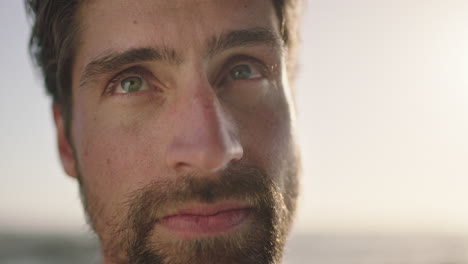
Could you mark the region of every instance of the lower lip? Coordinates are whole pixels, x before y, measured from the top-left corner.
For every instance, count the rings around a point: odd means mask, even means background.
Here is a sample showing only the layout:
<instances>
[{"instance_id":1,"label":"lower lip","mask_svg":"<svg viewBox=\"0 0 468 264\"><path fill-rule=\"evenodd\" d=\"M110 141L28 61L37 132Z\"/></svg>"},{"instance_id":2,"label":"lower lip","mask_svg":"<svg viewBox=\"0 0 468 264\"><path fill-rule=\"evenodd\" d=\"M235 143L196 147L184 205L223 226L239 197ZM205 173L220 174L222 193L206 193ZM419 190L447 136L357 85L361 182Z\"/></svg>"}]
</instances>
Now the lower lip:
<instances>
[{"instance_id":1,"label":"lower lip","mask_svg":"<svg viewBox=\"0 0 468 264\"><path fill-rule=\"evenodd\" d=\"M187 238L205 235L210 235L222 233L232 230L246 220L250 212L250 209L233 209L224 211L211 215L203 215L183 214L166 217L159 222L162 226L171 231L179 233L182 237Z\"/></svg>"}]
</instances>

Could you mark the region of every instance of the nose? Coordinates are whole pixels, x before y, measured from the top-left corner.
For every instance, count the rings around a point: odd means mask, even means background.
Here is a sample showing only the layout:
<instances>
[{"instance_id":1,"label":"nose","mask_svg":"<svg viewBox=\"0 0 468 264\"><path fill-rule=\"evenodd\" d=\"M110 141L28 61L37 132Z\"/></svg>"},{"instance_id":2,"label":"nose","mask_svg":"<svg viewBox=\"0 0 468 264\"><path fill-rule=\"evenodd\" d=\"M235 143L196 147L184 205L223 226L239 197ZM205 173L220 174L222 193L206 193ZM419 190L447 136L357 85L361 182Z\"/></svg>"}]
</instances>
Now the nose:
<instances>
[{"instance_id":1,"label":"nose","mask_svg":"<svg viewBox=\"0 0 468 264\"><path fill-rule=\"evenodd\" d=\"M195 172L202 174L215 172L223 169L232 161L241 159L243 155L243 149L237 134L233 123L226 113L224 112L220 103L214 92L201 92L192 97L188 96L184 99L178 100L175 107L175 112L173 118L174 125L172 130L173 134L166 153L166 161L168 166L176 171Z\"/></svg>"}]
</instances>

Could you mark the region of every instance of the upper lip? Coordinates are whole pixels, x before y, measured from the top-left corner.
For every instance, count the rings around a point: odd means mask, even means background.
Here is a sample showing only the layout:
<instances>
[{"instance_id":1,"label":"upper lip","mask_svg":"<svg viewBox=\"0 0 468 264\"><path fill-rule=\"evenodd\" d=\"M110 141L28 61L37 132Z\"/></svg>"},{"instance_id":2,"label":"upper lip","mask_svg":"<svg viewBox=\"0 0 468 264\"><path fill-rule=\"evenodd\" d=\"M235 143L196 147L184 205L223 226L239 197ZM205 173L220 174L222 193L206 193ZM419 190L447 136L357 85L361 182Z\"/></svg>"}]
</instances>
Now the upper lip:
<instances>
[{"instance_id":1,"label":"upper lip","mask_svg":"<svg viewBox=\"0 0 468 264\"><path fill-rule=\"evenodd\" d=\"M178 209L173 213L168 214L163 217L163 219L178 216L191 216L189 215L198 216L211 216L225 212L237 210L243 210L252 209L249 205L245 203L235 202L222 202L224 203L208 204L195 204Z\"/></svg>"}]
</instances>

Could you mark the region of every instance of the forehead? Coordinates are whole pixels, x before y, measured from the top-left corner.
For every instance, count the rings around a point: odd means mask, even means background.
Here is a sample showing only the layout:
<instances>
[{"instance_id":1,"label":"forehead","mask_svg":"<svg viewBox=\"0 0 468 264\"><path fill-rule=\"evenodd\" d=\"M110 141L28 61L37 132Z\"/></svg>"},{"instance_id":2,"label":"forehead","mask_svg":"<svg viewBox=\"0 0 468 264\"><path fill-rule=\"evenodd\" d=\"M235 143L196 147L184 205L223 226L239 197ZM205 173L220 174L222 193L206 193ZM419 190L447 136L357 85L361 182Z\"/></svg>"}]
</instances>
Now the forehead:
<instances>
[{"instance_id":1,"label":"forehead","mask_svg":"<svg viewBox=\"0 0 468 264\"><path fill-rule=\"evenodd\" d=\"M139 0L90 0L84 2L79 11L78 20L81 28L80 41L76 54L78 67L84 65L98 55L112 51L120 51L131 48L140 47L148 47L156 45L168 46L181 53L201 50L206 46L210 39L227 31L252 28L257 27L268 28L278 33L278 23L273 4L271 0Z\"/></svg>"}]
</instances>

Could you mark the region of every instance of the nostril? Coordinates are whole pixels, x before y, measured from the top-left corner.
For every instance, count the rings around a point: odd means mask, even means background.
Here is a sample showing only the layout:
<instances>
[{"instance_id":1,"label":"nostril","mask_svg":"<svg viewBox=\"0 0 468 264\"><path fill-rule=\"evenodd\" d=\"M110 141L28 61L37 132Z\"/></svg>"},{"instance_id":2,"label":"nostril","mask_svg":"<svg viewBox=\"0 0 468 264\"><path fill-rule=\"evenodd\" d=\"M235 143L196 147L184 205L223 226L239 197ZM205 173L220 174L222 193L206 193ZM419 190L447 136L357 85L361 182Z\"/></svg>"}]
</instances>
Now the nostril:
<instances>
[{"instance_id":1,"label":"nostril","mask_svg":"<svg viewBox=\"0 0 468 264\"><path fill-rule=\"evenodd\" d=\"M213 137L209 140L204 140L187 137L182 137L175 140L169 147L166 154L167 155L166 159L169 167L176 170L192 170L197 171L212 172L224 169L230 162L240 160L243 156L243 149L239 141L232 137L227 138L225 137Z\"/></svg>"},{"instance_id":2,"label":"nostril","mask_svg":"<svg viewBox=\"0 0 468 264\"><path fill-rule=\"evenodd\" d=\"M234 144L231 142L222 141L218 142L214 141L210 142L212 144L201 145L197 152L192 159L194 166L201 170L211 172L220 170L225 168L231 161L236 159L240 157L239 152L238 144Z\"/></svg>"}]
</instances>

